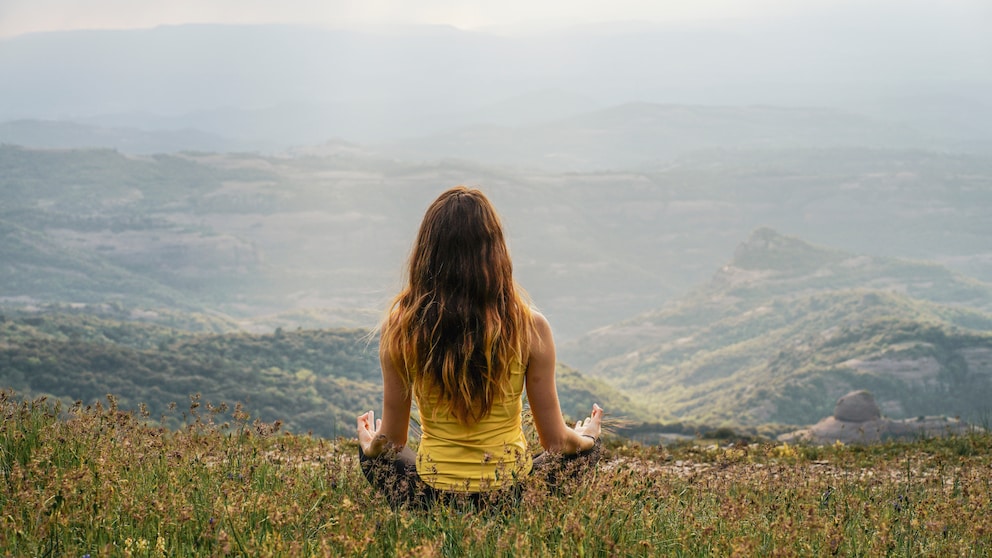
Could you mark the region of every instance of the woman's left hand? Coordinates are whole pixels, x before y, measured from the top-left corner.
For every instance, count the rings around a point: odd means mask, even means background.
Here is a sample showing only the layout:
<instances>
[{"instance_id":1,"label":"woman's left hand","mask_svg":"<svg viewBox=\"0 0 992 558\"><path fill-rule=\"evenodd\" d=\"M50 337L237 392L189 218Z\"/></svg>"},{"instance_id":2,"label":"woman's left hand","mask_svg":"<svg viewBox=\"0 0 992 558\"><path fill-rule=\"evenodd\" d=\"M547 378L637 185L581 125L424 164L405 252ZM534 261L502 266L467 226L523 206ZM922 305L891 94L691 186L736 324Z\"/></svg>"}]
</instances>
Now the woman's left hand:
<instances>
[{"instance_id":1,"label":"woman's left hand","mask_svg":"<svg viewBox=\"0 0 992 558\"><path fill-rule=\"evenodd\" d=\"M577 433L583 436L592 437L595 441L601 434L601 425L603 414L603 409L594 403L591 415L584 420L578 421L573 429Z\"/></svg>"}]
</instances>

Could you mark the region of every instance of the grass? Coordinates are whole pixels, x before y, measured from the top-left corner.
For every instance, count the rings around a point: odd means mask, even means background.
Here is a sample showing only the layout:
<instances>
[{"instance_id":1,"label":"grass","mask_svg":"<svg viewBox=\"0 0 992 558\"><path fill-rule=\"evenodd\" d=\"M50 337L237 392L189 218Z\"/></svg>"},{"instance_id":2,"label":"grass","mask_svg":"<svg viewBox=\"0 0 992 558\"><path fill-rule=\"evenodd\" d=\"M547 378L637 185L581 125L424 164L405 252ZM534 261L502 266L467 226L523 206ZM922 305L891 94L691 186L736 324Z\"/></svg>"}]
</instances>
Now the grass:
<instances>
[{"instance_id":1,"label":"grass","mask_svg":"<svg viewBox=\"0 0 992 558\"><path fill-rule=\"evenodd\" d=\"M256 422L236 407L231 424L214 424L217 410L191 406L182 429L166 431L145 415L119 411L112 397L106 406L64 408L44 400L21 401L5 393L0 396L0 555L13 556L588 556L913 556L980 556L992 553L992 492L988 472L992 463L992 435L979 432L955 438L869 446L789 446L771 442L720 446L699 441L666 448L611 441L595 473L552 495L536 483L525 488L518 506L485 510L439 505L425 511L391 510L381 495L372 491L358 469L355 442L280 433L277 425Z\"/></svg>"}]
</instances>

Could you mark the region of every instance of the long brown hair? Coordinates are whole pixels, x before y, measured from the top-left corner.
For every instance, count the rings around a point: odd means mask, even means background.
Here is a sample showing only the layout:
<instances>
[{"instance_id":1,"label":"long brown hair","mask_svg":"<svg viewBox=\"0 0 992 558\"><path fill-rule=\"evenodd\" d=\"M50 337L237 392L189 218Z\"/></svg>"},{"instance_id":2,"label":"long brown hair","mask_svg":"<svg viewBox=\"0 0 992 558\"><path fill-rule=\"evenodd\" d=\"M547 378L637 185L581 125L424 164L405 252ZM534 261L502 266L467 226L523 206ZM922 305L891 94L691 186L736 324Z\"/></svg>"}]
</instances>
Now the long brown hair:
<instances>
[{"instance_id":1,"label":"long brown hair","mask_svg":"<svg viewBox=\"0 0 992 558\"><path fill-rule=\"evenodd\" d=\"M428 209L423 219L410 257L408 283L394 300L382 329L381 342L393 364L420 398L432 397L462 424L474 424L486 416L508 387L511 365L516 361L526 364L532 328L530 305L526 294L513 279L511 261L498 215L486 196L479 190L458 186L441 194Z\"/></svg>"}]
</instances>

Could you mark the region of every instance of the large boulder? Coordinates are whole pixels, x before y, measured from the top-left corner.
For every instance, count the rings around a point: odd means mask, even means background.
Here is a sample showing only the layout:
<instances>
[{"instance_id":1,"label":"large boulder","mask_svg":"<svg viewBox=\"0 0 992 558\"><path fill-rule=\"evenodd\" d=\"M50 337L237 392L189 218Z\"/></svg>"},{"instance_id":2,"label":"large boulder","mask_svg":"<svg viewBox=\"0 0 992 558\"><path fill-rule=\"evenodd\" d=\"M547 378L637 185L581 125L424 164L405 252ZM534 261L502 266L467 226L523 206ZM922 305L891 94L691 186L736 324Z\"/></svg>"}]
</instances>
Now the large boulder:
<instances>
[{"instance_id":1,"label":"large boulder","mask_svg":"<svg viewBox=\"0 0 992 558\"><path fill-rule=\"evenodd\" d=\"M857 390L849 393L841 397L836 403L833 415L836 420L847 422L855 422L859 423L876 420L881 418L881 412L872 394L865 390Z\"/></svg>"}]
</instances>

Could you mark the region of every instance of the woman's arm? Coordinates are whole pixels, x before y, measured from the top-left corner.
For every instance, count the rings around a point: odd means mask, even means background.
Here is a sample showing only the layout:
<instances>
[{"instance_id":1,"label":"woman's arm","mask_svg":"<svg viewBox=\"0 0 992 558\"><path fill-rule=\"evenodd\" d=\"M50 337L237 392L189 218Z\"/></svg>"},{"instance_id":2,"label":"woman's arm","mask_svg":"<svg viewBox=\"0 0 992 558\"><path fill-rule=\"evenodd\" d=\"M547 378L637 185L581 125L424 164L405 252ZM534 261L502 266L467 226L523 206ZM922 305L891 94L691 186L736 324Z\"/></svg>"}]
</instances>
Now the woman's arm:
<instances>
[{"instance_id":1,"label":"woman's arm","mask_svg":"<svg viewBox=\"0 0 992 558\"><path fill-rule=\"evenodd\" d=\"M375 420L373 410L358 416L358 439L364 453L369 457L375 457L390 447L398 450L406 445L411 411L411 393L384 348L380 346L380 361L383 378L383 414L381 419Z\"/></svg>"},{"instance_id":2,"label":"woman's arm","mask_svg":"<svg viewBox=\"0 0 992 558\"><path fill-rule=\"evenodd\" d=\"M553 336L550 325L545 317L534 311L534 331L526 374L526 383L527 395L532 411L540 443L546 451L570 455L592 449L601 432L602 409L594 404L591 415L571 428L566 425L561 412L555 381L556 356Z\"/></svg>"}]
</instances>

